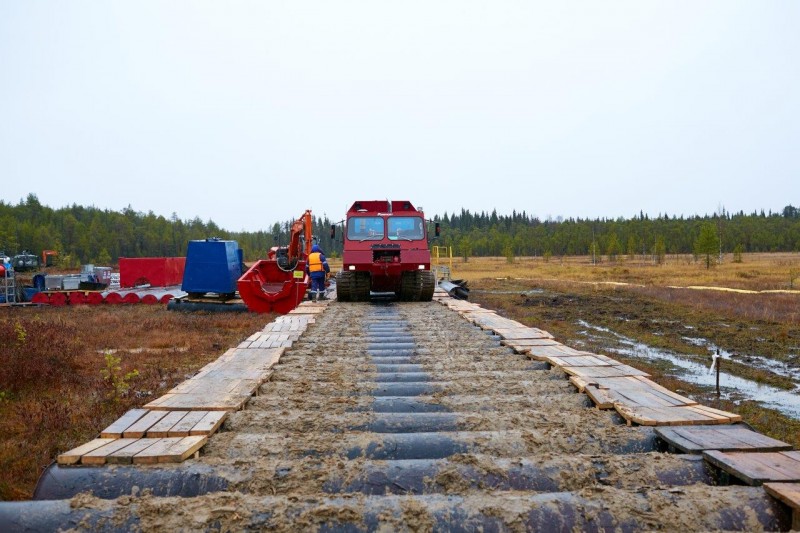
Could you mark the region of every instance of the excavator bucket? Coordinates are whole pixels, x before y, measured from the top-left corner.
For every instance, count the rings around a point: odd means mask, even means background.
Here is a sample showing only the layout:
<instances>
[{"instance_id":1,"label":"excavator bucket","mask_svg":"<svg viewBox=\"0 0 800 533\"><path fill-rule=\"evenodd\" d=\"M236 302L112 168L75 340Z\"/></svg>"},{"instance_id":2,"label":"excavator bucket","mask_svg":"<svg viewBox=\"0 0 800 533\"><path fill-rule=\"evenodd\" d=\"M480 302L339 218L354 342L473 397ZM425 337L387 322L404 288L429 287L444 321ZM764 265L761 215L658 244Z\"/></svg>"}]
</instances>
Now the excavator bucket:
<instances>
[{"instance_id":1,"label":"excavator bucket","mask_svg":"<svg viewBox=\"0 0 800 533\"><path fill-rule=\"evenodd\" d=\"M303 301L309 284L309 279L305 272L305 261L298 261L293 270L282 270L276 260L261 260L256 263L239 278L237 285L240 296L250 311L260 313L276 312L282 314L288 313L294 309Z\"/></svg>"}]
</instances>

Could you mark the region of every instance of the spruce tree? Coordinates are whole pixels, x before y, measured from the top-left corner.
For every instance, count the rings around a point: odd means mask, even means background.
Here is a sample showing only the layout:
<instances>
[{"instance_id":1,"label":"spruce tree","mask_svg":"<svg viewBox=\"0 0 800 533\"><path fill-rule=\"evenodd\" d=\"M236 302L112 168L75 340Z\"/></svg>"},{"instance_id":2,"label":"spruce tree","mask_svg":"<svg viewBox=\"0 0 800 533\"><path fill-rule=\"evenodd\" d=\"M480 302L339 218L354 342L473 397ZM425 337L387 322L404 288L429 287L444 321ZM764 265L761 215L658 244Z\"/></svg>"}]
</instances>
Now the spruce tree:
<instances>
[{"instance_id":1,"label":"spruce tree","mask_svg":"<svg viewBox=\"0 0 800 533\"><path fill-rule=\"evenodd\" d=\"M706 222L702 227L699 235L694 244L695 254L699 256L705 256L705 261L707 269L710 269L712 262L712 257L718 253L719 243L716 227L712 222Z\"/></svg>"}]
</instances>

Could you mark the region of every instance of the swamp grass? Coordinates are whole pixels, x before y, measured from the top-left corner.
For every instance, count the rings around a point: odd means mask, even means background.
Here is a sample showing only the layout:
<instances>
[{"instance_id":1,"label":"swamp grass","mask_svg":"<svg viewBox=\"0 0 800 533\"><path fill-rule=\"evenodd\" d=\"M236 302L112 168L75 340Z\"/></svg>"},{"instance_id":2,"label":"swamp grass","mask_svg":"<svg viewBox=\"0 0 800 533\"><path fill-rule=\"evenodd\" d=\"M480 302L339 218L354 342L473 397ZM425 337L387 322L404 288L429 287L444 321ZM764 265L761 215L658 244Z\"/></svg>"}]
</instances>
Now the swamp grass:
<instances>
[{"instance_id":1,"label":"swamp grass","mask_svg":"<svg viewBox=\"0 0 800 533\"><path fill-rule=\"evenodd\" d=\"M676 287L710 285L758 291L788 288L788 269L797 267L800 254L761 254L745 259L745 263L717 266L709 271L687 260L665 265L637 264L593 265L584 258L570 258L554 265L537 258L510 263L503 258L472 258L465 264L455 260L452 277L467 279L473 292L470 300L496 310L505 316L550 332L560 341L603 353L603 345L585 337L578 320L606 328L640 342L710 364L710 353L706 347L694 345L684 337L702 338L740 357L725 363L727 372L755 381L787 389L796 387L790 378L747 365L747 355L760 355L800 369L800 293L743 293L720 290L696 290ZM741 414L745 421L761 432L800 448L800 421L750 401L717 400L713 392L670 375L671 368L657 362L613 354L614 358L650 373L655 381L705 404Z\"/></svg>"},{"instance_id":2,"label":"swamp grass","mask_svg":"<svg viewBox=\"0 0 800 533\"><path fill-rule=\"evenodd\" d=\"M129 409L139 407L160 396L273 319L268 315L218 313L214 314L171 312L160 306L80 306L60 308L5 309L0 312L0 339L3 347L0 371L0 500L29 499L41 471L59 454L96 437L100 431ZM103 371L110 372L115 379L104 379Z\"/></svg>"}]
</instances>

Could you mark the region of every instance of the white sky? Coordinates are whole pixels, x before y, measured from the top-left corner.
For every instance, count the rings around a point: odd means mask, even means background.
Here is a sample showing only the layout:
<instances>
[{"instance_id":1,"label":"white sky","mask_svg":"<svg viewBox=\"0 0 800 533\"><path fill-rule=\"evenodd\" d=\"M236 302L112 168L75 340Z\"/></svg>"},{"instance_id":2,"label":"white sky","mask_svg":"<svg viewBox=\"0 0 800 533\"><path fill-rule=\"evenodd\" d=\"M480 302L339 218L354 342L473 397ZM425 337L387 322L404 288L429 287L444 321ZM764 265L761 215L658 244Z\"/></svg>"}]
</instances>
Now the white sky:
<instances>
[{"instance_id":1,"label":"white sky","mask_svg":"<svg viewBox=\"0 0 800 533\"><path fill-rule=\"evenodd\" d=\"M356 199L410 199L430 216L463 208L510 213L514 209L541 216L631 216L638 213L703 214L724 206L731 211L800 205L800 3L796 1L489 1L170 1L0 1L0 198L14 204L31 192L53 208L74 203L118 210L130 204L135 210L215 221L228 230L257 230L300 215L307 207L338 220Z\"/></svg>"}]
</instances>

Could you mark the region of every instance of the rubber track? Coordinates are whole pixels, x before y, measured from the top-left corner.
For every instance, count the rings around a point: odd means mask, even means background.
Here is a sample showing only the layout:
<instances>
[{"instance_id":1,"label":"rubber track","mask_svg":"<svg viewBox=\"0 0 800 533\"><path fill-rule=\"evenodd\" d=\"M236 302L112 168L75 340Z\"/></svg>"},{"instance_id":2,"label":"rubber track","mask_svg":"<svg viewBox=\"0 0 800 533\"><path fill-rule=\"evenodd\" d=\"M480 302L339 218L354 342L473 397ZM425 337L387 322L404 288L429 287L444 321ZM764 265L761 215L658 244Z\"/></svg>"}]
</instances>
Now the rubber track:
<instances>
[{"instance_id":1,"label":"rubber track","mask_svg":"<svg viewBox=\"0 0 800 533\"><path fill-rule=\"evenodd\" d=\"M337 298L339 301L346 302L350 301L351 297L352 273L348 271L341 271L336 274L336 286Z\"/></svg>"}]
</instances>

